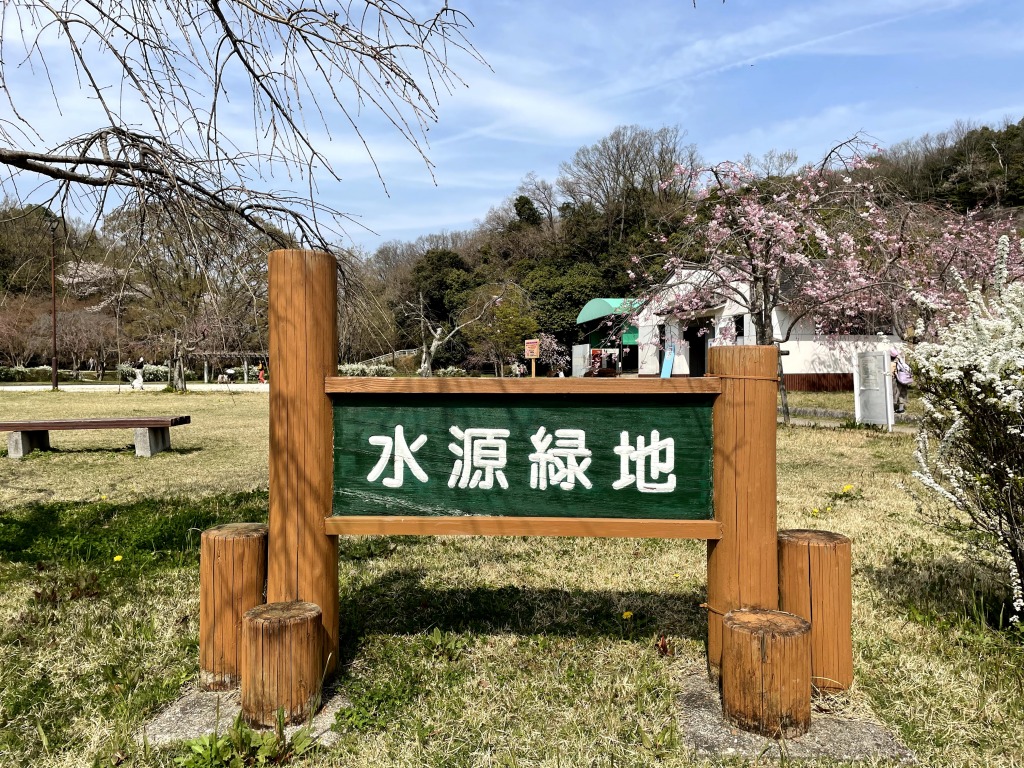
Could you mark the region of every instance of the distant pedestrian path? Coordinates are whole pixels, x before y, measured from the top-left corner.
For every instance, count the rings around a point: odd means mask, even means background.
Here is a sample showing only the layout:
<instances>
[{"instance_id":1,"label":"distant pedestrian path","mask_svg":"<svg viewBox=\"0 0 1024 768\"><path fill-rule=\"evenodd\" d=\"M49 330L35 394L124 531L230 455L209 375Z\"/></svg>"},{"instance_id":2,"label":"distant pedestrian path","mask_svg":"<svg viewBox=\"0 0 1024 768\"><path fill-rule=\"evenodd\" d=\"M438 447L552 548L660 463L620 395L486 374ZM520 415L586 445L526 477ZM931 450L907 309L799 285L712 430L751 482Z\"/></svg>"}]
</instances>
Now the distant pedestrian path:
<instances>
[{"instance_id":1,"label":"distant pedestrian path","mask_svg":"<svg viewBox=\"0 0 1024 768\"><path fill-rule=\"evenodd\" d=\"M188 391L197 392L231 392L240 393L244 392L269 393L269 383L234 383L226 384L189 382L187 386ZM59 387L61 392L95 393L100 392L133 392L129 381L121 384L63 384ZM16 384L0 386L0 395L7 393L51 391L51 383L43 384ZM165 385L159 382L146 382L144 392L159 392L163 390Z\"/></svg>"}]
</instances>

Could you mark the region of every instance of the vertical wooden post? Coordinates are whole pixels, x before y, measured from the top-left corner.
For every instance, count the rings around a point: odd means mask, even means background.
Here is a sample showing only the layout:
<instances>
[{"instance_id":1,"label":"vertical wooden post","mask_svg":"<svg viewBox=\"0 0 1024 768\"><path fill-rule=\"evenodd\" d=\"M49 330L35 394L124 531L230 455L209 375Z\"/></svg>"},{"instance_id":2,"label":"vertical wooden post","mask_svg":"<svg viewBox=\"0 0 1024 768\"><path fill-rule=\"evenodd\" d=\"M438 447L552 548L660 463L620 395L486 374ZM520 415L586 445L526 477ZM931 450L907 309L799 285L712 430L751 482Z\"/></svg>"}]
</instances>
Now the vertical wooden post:
<instances>
[{"instance_id":1,"label":"vertical wooden post","mask_svg":"<svg viewBox=\"0 0 1024 768\"><path fill-rule=\"evenodd\" d=\"M754 608L774 610L778 608L778 571L776 503L776 444L777 348L773 346L716 346L710 349L708 374L722 378L722 390L713 407L713 473L715 518L723 524L722 540L709 542L707 587L709 615L708 642L709 669L716 674L720 668L722 653L722 623L724 615L733 609Z\"/></svg>"},{"instance_id":2,"label":"vertical wooden post","mask_svg":"<svg viewBox=\"0 0 1024 768\"><path fill-rule=\"evenodd\" d=\"M742 728L770 738L794 738L805 734L811 726L811 679L810 624L802 618L789 613L755 610L732 610L723 619L722 690L723 713L727 721Z\"/></svg>"},{"instance_id":3,"label":"vertical wooden post","mask_svg":"<svg viewBox=\"0 0 1024 768\"><path fill-rule=\"evenodd\" d=\"M780 609L804 618L811 623L812 683L817 689L836 692L848 689L853 681L851 561L851 539L840 534L818 530L785 530L778 533L780 589Z\"/></svg>"},{"instance_id":4,"label":"vertical wooden post","mask_svg":"<svg viewBox=\"0 0 1024 768\"><path fill-rule=\"evenodd\" d=\"M206 530L201 534L200 574L200 685L207 690L226 690L238 684L241 666L240 653L242 616L250 609L263 603L267 569L267 526L259 523L230 523Z\"/></svg>"},{"instance_id":5,"label":"vertical wooden post","mask_svg":"<svg viewBox=\"0 0 1024 768\"><path fill-rule=\"evenodd\" d=\"M270 492L267 602L309 601L320 607L323 632L323 658L328 674L335 669L338 652L339 628L337 539L325 534L325 519L331 514L333 487L333 419L330 399L325 395L325 377L336 374L337 346L337 266L334 258L327 253L304 250L277 250L269 254L270 392Z\"/></svg>"},{"instance_id":6,"label":"vertical wooden post","mask_svg":"<svg viewBox=\"0 0 1024 768\"><path fill-rule=\"evenodd\" d=\"M274 727L278 710L282 709L286 724L300 722L315 712L319 702L322 670L320 618L320 608L312 602L295 601L286 603L270 603L253 608L244 614L241 627L242 662L240 699L243 719L250 724Z\"/></svg>"}]
</instances>

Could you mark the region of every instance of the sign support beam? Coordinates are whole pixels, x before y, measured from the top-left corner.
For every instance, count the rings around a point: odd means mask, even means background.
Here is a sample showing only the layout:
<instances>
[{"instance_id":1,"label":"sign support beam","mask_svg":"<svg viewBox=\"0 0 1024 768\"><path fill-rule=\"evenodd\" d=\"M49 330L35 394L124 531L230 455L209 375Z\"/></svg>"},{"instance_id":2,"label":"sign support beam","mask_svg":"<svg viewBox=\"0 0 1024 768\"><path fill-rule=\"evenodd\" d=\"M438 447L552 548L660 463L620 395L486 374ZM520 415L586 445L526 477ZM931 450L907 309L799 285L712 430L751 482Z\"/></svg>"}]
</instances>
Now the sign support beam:
<instances>
[{"instance_id":1,"label":"sign support beam","mask_svg":"<svg viewBox=\"0 0 1024 768\"><path fill-rule=\"evenodd\" d=\"M333 487L333 427L331 399L324 393L324 379L337 371L337 263L328 253L305 250L277 250L269 253L270 395L269 536L267 602L307 601L321 607L323 657L328 675L336 669L339 644L338 540L326 534L324 521L331 511Z\"/></svg>"}]
</instances>

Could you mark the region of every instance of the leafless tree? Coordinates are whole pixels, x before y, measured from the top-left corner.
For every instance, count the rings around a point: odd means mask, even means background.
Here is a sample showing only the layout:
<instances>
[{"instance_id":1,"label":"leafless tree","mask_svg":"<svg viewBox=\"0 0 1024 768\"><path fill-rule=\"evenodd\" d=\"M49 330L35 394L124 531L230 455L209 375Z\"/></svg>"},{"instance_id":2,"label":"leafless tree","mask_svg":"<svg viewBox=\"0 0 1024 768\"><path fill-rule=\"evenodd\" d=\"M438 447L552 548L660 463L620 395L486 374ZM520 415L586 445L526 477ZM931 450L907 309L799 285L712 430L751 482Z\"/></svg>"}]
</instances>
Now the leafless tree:
<instances>
[{"instance_id":1,"label":"leafless tree","mask_svg":"<svg viewBox=\"0 0 1024 768\"><path fill-rule=\"evenodd\" d=\"M202 208L236 218L282 247L298 243L330 250L345 221L344 215L316 198L318 178L340 179L327 148L335 131L346 123L373 159L358 122L371 110L384 118L426 159L424 131L435 118L439 96L460 82L449 59L463 54L481 60L465 36L470 21L446 3L421 16L396 0L162 0L111 0L3 0L0 10L0 100L0 162L8 172L0 181L5 195L38 200L53 208L82 210L97 221L108 211L126 204L138 208L165 207L186 218ZM299 184L301 192L284 191L266 186L276 172ZM53 139L54 125L74 124L79 135ZM30 89L16 87L26 72L35 78ZM49 92L51 106L40 100Z\"/></svg>"},{"instance_id":2,"label":"leafless tree","mask_svg":"<svg viewBox=\"0 0 1024 768\"><path fill-rule=\"evenodd\" d=\"M673 178L675 166L699 167L701 163L695 144L685 145L681 142L686 134L677 127L665 127L654 130L635 126L620 126L593 145L578 149L571 161L561 163L558 190L575 206L592 205L608 219L610 236L614 222L618 221L618 240L625 236L627 210L631 205L646 211L651 201L661 201L686 192L675 185L667 186L663 183Z\"/></svg>"}]
</instances>

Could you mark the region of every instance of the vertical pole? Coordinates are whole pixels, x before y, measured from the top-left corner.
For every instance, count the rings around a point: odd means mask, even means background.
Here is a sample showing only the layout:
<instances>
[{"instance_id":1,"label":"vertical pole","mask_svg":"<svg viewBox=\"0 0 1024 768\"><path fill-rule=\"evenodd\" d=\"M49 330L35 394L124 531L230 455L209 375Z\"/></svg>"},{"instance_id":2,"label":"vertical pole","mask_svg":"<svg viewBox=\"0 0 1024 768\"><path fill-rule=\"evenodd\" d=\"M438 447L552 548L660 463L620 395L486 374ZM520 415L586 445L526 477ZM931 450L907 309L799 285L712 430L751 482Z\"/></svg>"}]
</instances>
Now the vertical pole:
<instances>
[{"instance_id":1,"label":"vertical pole","mask_svg":"<svg viewBox=\"0 0 1024 768\"><path fill-rule=\"evenodd\" d=\"M270 384L270 493L267 602L306 601L321 607L324 655L328 673L336 669L339 641L337 540L325 534L325 519L331 514L333 487L333 418L331 401L325 393L325 377L336 373L337 345L336 319L337 271L335 259L327 253L304 250L276 250L269 254L269 365L274 374Z\"/></svg>"},{"instance_id":2,"label":"vertical pole","mask_svg":"<svg viewBox=\"0 0 1024 768\"><path fill-rule=\"evenodd\" d=\"M55 276L55 246L57 226L56 220L51 221L51 274L52 324L52 346L51 369L51 380L52 390L56 391L59 387L58 380L57 338L56 299Z\"/></svg>"},{"instance_id":3,"label":"vertical pole","mask_svg":"<svg viewBox=\"0 0 1024 768\"><path fill-rule=\"evenodd\" d=\"M721 661L723 616L731 610L739 608L778 609L778 577L776 498L776 414L778 351L775 346L722 346L710 348L708 374L722 378L722 390L713 407L713 473L715 518L722 523L723 538L708 544L708 661L711 671L717 673Z\"/></svg>"}]
</instances>

